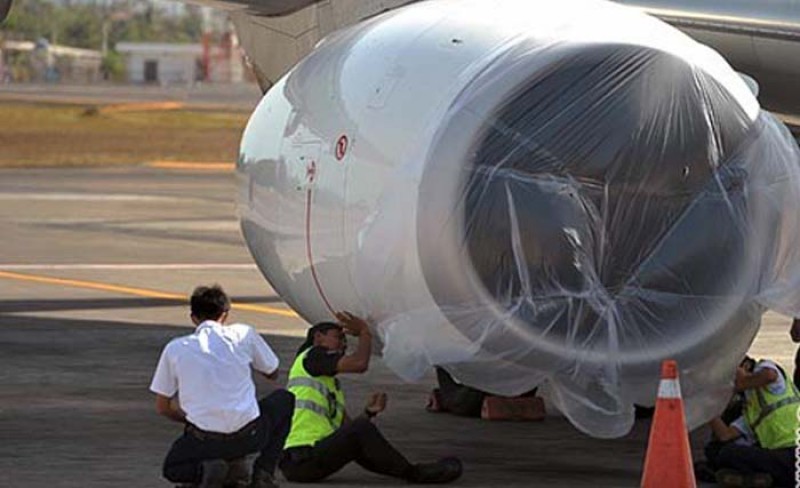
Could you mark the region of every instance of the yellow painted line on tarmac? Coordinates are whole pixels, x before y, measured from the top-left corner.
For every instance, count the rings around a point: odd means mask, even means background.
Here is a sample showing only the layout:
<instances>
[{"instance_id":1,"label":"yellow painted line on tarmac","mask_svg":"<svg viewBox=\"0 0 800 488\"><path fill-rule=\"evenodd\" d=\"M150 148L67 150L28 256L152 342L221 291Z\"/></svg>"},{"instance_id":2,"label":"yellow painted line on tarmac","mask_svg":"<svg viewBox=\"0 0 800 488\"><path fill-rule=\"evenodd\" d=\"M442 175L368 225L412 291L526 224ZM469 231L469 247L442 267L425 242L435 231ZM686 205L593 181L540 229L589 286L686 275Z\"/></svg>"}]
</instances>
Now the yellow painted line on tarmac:
<instances>
[{"instance_id":1,"label":"yellow painted line on tarmac","mask_svg":"<svg viewBox=\"0 0 800 488\"><path fill-rule=\"evenodd\" d=\"M4 279L24 281L96 290L132 295L150 298L170 299L186 303L188 298L184 295L134 287L123 286L92 281L68 279L4 271L0 271L0 278ZM259 305L232 303L234 309L295 318L297 315L294 311Z\"/></svg>"},{"instance_id":2,"label":"yellow painted line on tarmac","mask_svg":"<svg viewBox=\"0 0 800 488\"><path fill-rule=\"evenodd\" d=\"M202 171L224 171L226 172L235 170L235 163L217 162L198 162L176 161L153 161L146 163L146 166L160 169L189 170L193 171L197 170Z\"/></svg>"},{"instance_id":3,"label":"yellow painted line on tarmac","mask_svg":"<svg viewBox=\"0 0 800 488\"><path fill-rule=\"evenodd\" d=\"M107 105L100 108L100 113L142 112L157 111L166 111L184 108L185 104L180 102L168 101L164 102L137 102L117 104Z\"/></svg>"}]
</instances>

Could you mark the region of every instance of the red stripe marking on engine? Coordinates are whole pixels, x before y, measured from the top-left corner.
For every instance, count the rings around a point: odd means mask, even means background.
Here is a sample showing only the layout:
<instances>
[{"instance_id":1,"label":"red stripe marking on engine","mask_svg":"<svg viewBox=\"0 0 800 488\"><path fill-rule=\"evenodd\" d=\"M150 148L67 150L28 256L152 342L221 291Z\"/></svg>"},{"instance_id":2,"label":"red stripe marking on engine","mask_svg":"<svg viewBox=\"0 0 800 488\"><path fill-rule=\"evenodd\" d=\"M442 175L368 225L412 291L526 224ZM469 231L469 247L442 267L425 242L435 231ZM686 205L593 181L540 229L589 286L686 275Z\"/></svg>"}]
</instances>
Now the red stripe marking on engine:
<instances>
[{"instance_id":1,"label":"red stripe marking on engine","mask_svg":"<svg viewBox=\"0 0 800 488\"><path fill-rule=\"evenodd\" d=\"M333 316L335 316L335 312L324 292L318 277L314 263L311 242L311 222L312 190L311 183L313 183L313 176L311 176L309 183L309 187L307 191L306 206L306 219L305 231L307 256L313 280L319 295L327 308Z\"/></svg>"}]
</instances>

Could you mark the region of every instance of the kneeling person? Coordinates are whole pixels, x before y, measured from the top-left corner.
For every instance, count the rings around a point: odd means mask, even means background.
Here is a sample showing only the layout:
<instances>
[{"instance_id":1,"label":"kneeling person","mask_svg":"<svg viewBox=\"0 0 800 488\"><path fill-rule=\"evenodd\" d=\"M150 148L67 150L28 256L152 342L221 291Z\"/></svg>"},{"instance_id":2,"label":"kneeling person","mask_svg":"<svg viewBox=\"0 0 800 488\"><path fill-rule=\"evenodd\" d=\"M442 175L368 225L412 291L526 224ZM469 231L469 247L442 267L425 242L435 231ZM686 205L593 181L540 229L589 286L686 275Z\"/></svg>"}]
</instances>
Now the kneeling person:
<instances>
[{"instance_id":1,"label":"kneeling person","mask_svg":"<svg viewBox=\"0 0 800 488\"><path fill-rule=\"evenodd\" d=\"M191 298L191 319L197 327L192 334L174 339L164 348L150 387L156 395L156 409L160 414L185 425L184 434L174 442L164 462L163 476L172 482L198 484L202 487L221 487L228 477L231 464L227 461L240 460L235 464L239 482L247 483L248 468L241 464L241 458L251 453L260 453L253 466L253 488L268 488L276 486L272 476L290 427L294 398L287 390L278 390L257 402L251 368L271 379L277 375L279 360L262 337L249 326L242 324L225 325L230 305L229 299L220 287L197 287ZM180 407L175 403L179 397Z\"/></svg>"},{"instance_id":2,"label":"kneeling person","mask_svg":"<svg viewBox=\"0 0 800 488\"><path fill-rule=\"evenodd\" d=\"M287 480L298 482L315 482L324 479L354 461L369 471L418 483L447 483L460 477L462 470L460 460L453 458L445 458L433 463L412 464L386 440L370 419L385 409L386 395L382 393L373 393L362 416L352 420L346 415L344 396L336 376L341 373L364 373L368 368L371 355L371 333L365 321L348 313L337 313L340 324L324 322L311 327L290 371L288 387L296 398L291 430L286 442L280 467ZM351 355L345 355L346 345L345 332L359 338L357 350Z\"/></svg>"}]
</instances>

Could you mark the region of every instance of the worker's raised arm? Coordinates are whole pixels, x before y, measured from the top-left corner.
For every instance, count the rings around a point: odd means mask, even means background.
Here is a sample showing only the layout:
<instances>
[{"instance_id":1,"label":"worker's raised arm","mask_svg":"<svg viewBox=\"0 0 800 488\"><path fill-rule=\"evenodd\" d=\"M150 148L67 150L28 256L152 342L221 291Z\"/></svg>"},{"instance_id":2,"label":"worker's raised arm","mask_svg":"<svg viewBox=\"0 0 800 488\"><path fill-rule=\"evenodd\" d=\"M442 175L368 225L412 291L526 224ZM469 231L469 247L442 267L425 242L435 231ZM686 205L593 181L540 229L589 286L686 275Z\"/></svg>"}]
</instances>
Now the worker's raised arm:
<instances>
[{"instance_id":1,"label":"worker's raised arm","mask_svg":"<svg viewBox=\"0 0 800 488\"><path fill-rule=\"evenodd\" d=\"M337 373L363 373L367 371L371 356L371 352L372 338L368 323L364 320L347 312L340 312L335 315L344 329L346 333L358 338L358 345L354 353L342 356L337 363Z\"/></svg>"}]
</instances>

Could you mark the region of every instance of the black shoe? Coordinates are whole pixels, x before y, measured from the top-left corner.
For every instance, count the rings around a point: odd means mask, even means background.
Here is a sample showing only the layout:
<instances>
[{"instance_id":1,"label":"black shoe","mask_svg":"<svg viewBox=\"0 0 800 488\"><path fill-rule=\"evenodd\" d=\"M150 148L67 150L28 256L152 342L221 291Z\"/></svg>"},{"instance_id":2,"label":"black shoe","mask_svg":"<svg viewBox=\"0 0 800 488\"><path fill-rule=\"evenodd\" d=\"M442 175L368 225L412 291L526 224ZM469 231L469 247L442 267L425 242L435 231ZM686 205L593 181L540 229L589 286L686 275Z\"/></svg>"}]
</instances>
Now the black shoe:
<instances>
[{"instance_id":1,"label":"black shoe","mask_svg":"<svg viewBox=\"0 0 800 488\"><path fill-rule=\"evenodd\" d=\"M716 483L716 473L709 465L706 461L699 461L694 464L694 471L696 480L707 483Z\"/></svg>"},{"instance_id":2,"label":"black shoe","mask_svg":"<svg viewBox=\"0 0 800 488\"><path fill-rule=\"evenodd\" d=\"M243 457L227 461L228 471L224 484L224 488L247 488L250 483L250 471L249 466L245 457Z\"/></svg>"},{"instance_id":3,"label":"black shoe","mask_svg":"<svg viewBox=\"0 0 800 488\"><path fill-rule=\"evenodd\" d=\"M459 459L452 457L447 457L433 463L420 463L413 466L413 471L409 481L413 483L425 484L444 483L449 483L459 478L463 472L462 464Z\"/></svg>"},{"instance_id":4,"label":"black shoe","mask_svg":"<svg viewBox=\"0 0 800 488\"><path fill-rule=\"evenodd\" d=\"M275 479L273 474L267 472L259 469L254 469L251 483L249 488L278 488L279 486Z\"/></svg>"},{"instance_id":5,"label":"black shoe","mask_svg":"<svg viewBox=\"0 0 800 488\"><path fill-rule=\"evenodd\" d=\"M773 485L773 480L770 474L764 473L758 473L746 475L735 470L734 469L721 469L716 472L716 479L718 484L723 487L730 488L771 488Z\"/></svg>"},{"instance_id":6,"label":"black shoe","mask_svg":"<svg viewBox=\"0 0 800 488\"><path fill-rule=\"evenodd\" d=\"M221 459L216 459L202 462L202 478L197 488L222 488L228 473L228 463Z\"/></svg>"},{"instance_id":7,"label":"black shoe","mask_svg":"<svg viewBox=\"0 0 800 488\"><path fill-rule=\"evenodd\" d=\"M766 473L755 473L750 475L746 476L746 486L749 488L770 488L774 485L774 481L771 475Z\"/></svg>"}]
</instances>

